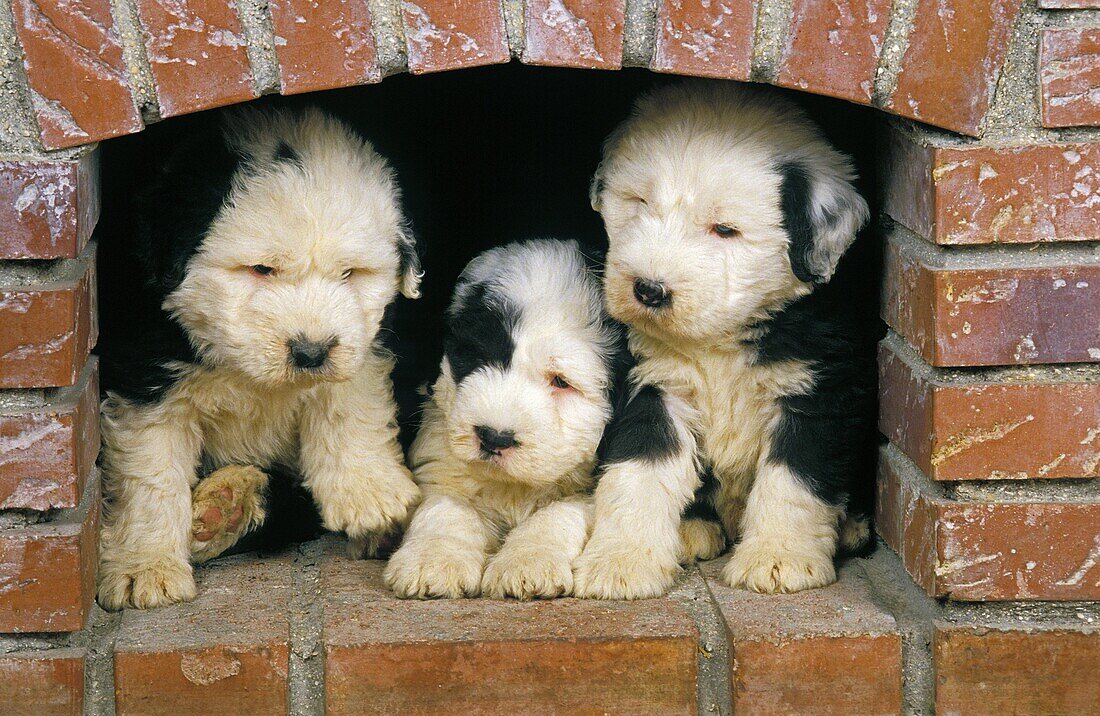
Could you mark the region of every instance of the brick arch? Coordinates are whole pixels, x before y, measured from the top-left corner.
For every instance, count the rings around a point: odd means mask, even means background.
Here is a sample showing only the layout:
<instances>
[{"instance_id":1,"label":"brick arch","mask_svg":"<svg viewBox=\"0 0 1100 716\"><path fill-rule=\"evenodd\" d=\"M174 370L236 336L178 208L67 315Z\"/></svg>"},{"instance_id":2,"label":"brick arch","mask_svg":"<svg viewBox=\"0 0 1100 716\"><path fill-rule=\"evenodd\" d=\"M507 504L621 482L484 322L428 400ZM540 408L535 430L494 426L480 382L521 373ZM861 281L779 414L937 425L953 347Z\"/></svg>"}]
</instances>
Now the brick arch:
<instances>
[{"instance_id":1,"label":"brick arch","mask_svg":"<svg viewBox=\"0 0 1100 716\"><path fill-rule=\"evenodd\" d=\"M168 117L239 102L270 92L290 94L372 83L393 72L427 73L518 60L531 64L611 70L635 65L666 73L759 81L848 100L972 136L980 135L1000 77L1022 0L896 2L892 0L726 0L713 2L596 0L451 0L311 2L307 0L272 0L264 10L259 0L186 0L135 0L132 12L113 13L111 0L82 0L80 12L56 0L13 0L15 29L23 49L31 105L43 144L49 149L69 147L140 131L145 117Z\"/></svg>"}]
</instances>

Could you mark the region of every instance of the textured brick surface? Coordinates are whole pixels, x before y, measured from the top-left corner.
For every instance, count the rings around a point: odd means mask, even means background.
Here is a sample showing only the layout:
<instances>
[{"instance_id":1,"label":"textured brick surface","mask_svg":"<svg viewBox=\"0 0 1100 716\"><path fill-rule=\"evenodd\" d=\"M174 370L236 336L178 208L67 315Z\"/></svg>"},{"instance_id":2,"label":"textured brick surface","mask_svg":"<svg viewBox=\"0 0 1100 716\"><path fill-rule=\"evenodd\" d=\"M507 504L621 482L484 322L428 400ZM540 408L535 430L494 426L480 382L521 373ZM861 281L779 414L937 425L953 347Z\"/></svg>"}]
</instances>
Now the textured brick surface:
<instances>
[{"instance_id":1,"label":"textured brick surface","mask_svg":"<svg viewBox=\"0 0 1100 716\"><path fill-rule=\"evenodd\" d=\"M655 52L651 68L657 71L699 76L747 80L751 69L753 43L755 3L751 0L730 0L726 2L700 3L689 0L659 0Z\"/></svg>"},{"instance_id":2,"label":"textured brick surface","mask_svg":"<svg viewBox=\"0 0 1100 716\"><path fill-rule=\"evenodd\" d=\"M142 130L143 123L131 97L128 78L119 38L112 19L109 0L13 0L12 7L31 92L31 101L40 127L42 141L49 148L68 147Z\"/></svg>"},{"instance_id":3,"label":"textured brick surface","mask_svg":"<svg viewBox=\"0 0 1100 716\"><path fill-rule=\"evenodd\" d=\"M245 39L233 4L218 0L137 0L138 13L145 30L145 41L162 116L168 117L249 100L255 95Z\"/></svg>"},{"instance_id":4,"label":"textured brick surface","mask_svg":"<svg viewBox=\"0 0 1100 716\"><path fill-rule=\"evenodd\" d=\"M74 384L83 369L89 352L97 338L95 271L92 247L88 246L80 260L74 260L58 281L41 285L0 287L0 388L65 386Z\"/></svg>"},{"instance_id":5,"label":"textured brick surface","mask_svg":"<svg viewBox=\"0 0 1100 716\"><path fill-rule=\"evenodd\" d=\"M880 344L880 430L926 474L936 480L977 480L1078 478L1100 477L1100 373L1092 369L1048 368L1005 370L978 376L931 369L894 333Z\"/></svg>"},{"instance_id":6,"label":"textured brick surface","mask_svg":"<svg viewBox=\"0 0 1100 716\"><path fill-rule=\"evenodd\" d=\"M940 244L1019 243L1061 241L1094 241L1100 234L1100 178L1100 144L1045 144L1025 146L958 148L935 145L897 130L890 132L884 144L884 164L881 176L887 213L916 232Z\"/></svg>"},{"instance_id":7,"label":"textured brick surface","mask_svg":"<svg viewBox=\"0 0 1100 716\"><path fill-rule=\"evenodd\" d=\"M7 714L33 714L37 716L77 716L83 712L84 692L84 650L75 648L64 648L35 652L5 654L0 659L0 712Z\"/></svg>"},{"instance_id":8,"label":"textured brick surface","mask_svg":"<svg viewBox=\"0 0 1100 716\"><path fill-rule=\"evenodd\" d=\"M947 268L945 250L930 246L911 234L895 231L890 234L886 255L884 279L883 318L914 347L927 362L937 366L967 366L1086 362L1100 360L1100 264L1068 262L1061 266L1030 266L1034 257L1025 251L989 262L990 268Z\"/></svg>"},{"instance_id":9,"label":"textured brick surface","mask_svg":"<svg viewBox=\"0 0 1100 716\"><path fill-rule=\"evenodd\" d=\"M1100 126L1100 28L1068 28L1044 30L1041 36L1040 55L1040 84L1043 124L1048 127L1087 126Z\"/></svg>"},{"instance_id":10,"label":"textured brick surface","mask_svg":"<svg viewBox=\"0 0 1100 716\"><path fill-rule=\"evenodd\" d=\"M381 80L372 32L372 20L367 0L338 0L334 2L318 2L314 0L273 0L270 4L283 94L293 94L375 82Z\"/></svg>"},{"instance_id":11,"label":"textured brick surface","mask_svg":"<svg viewBox=\"0 0 1100 716\"><path fill-rule=\"evenodd\" d=\"M125 610L114 651L117 714L287 714L287 681L289 665L289 604L293 559L288 554L260 558L253 555L226 559L196 570L198 597L193 602L147 611Z\"/></svg>"},{"instance_id":12,"label":"textured brick surface","mask_svg":"<svg viewBox=\"0 0 1100 716\"><path fill-rule=\"evenodd\" d=\"M22 509L41 510L75 507L82 492L85 479L92 469L99 450L99 388L97 362L93 356L75 386L57 391L44 406L24 409L0 409L0 509Z\"/></svg>"},{"instance_id":13,"label":"textured brick surface","mask_svg":"<svg viewBox=\"0 0 1100 716\"><path fill-rule=\"evenodd\" d=\"M415 74L507 62L510 58L501 6L498 2L487 0L406 0L401 3L405 32L409 71Z\"/></svg>"},{"instance_id":14,"label":"textured brick surface","mask_svg":"<svg viewBox=\"0 0 1100 716\"><path fill-rule=\"evenodd\" d=\"M934 640L934 658L937 713L1000 716L1004 714L1095 714L1100 704L1100 681L1097 677L1097 666L1100 662L1100 629L1089 627L1078 629L1034 629L1025 624L1007 628L986 628L940 623L936 628Z\"/></svg>"},{"instance_id":15,"label":"textured brick surface","mask_svg":"<svg viewBox=\"0 0 1100 716\"><path fill-rule=\"evenodd\" d=\"M990 0L986 3L967 0L918 0L913 26L895 90L887 108L897 114L971 135L977 135L981 122L991 102L1007 49L1011 30L1022 0Z\"/></svg>"},{"instance_id":16,"label":"textured brick surface","mask_svg":"<svg viewBox=\"0 0 1100 716\"><path fill-rule=\"evenodd\" d=\"M479 600L400 601L381 584L382 562L367 561L350 562L330 554L323 566L326 712L335 715L362 713L364 703L381 713L695 713L697 632L689 615L669 600L627 603L568 600L534 603Z\"/></svg>"},{"instance_id":17,"label":"textured brick surface","mask_svg":"<svg viewBox=\"0 0 1100 716\"><path fill-rule=\"evenodd\" d=\"M878 61L890 13L891 0L840 0L836 2L821 2L817 0L795 0L790 30L776 84L866 104L870 104Z\"/></svg>"},{"instance_id":18,"label":"textured brick surface","mask_svg":"<svg viewBox=\"0 0 1100 716\"><path fill-rule=\"evenodd\" d=\"M1008 503L979 500L963 501L949 498L894 447L885 448L880 460L876 527L882 537L898 552L909 573L929 595L965 601L1038 600L1087 600L1100 598L1100 501L1058 502L1020 497Z\"/></svg>"},{"instance_id":19,"label":"textured brick surface","mask_svg":"<svg viewBox=\"0 0 1100 716\"><path fill-rule=\"evenodd\" d=\"M587 68L616 69L621 66L623 45L624 0L531 0L525 4L525 44L522 61L534 64Z\"/></svg>"},{"instance_id":20,"label":"textured brick surface","mask_svg":"<svg viewBox=\"0 0 1100 716\"><path fill-rule=\"evenodd\" d=\"M50 522L0 530L0 632L67 632L82 629L93 599L97 556L99 501L98 483L88 483L81 503L77 508L62 513Z\"/></svg>"},{"instance_id":21,"label":"textured brick surface","mask_svg":"<svg viewBox=\"0 0 1100 716\"><path fill-rule=\"evenodd\" d=\"M89 153L75 161L0 161L0 259L50 259L77 256L86 244L98 218L100 208L98 166L95 153Z\"/></svg>"},{"instance_id":22,"label":"textured brick surface","mask_svg":"<svg viewBox=\"0 0 1100 716\"><path fill-rule=\"evenodd\" d=\"M840 571L838 582L826 588L785 595L763 595L726 586L718 578L726 558L703 564L703 571L729 631L733 663L731 675L734 713L762 714L795 713L898 714L901 707L901 638L893 618L872 600L870 587L856 564L850 563Z\"/></svg>"}]
</instances>

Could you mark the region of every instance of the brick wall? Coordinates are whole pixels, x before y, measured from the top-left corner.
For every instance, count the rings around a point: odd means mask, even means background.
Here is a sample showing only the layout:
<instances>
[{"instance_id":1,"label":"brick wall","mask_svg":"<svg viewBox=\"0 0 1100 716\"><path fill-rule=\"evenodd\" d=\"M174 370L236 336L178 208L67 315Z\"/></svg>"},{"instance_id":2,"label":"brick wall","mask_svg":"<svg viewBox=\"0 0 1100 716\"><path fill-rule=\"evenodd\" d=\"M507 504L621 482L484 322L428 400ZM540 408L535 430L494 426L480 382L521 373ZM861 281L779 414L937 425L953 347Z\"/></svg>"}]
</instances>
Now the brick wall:
<instances>
[{"instance_id":1,"label":"brick wall","mask_svg":"<svg viewBox=\"0 0 1100 716\"><path fill-rule=\"evenodd\" d=\"M908 713L1088 713L1100 702L1100 517L1100 5L1096 0L873 0L827 3L810 0L730 0L726 2L541 0L349 0L324 4L292 0L14 0L0 9L0 632L0 711L62 713L203 711L345 713L369 703L391 710L517 709L519 705L628 711ZM886 245L882 314L891 331L880 347L882 448L877 528L889 548L844 567L839 585L800 596L763 597L720 587L713 564L687 574L669 599L641 604L396 604L379 586L376 564L344 562L323 542L262 564L237 561L202 570L200 601L151 614L106 615L92 604L99 497L95 458L98 449L94 243L88 243L100 209L95 142L140 131L145 123L278 92L290 94L375 82L395 72L428 73L509 61L608 70L637 65L659 72L765 82L872 106L894 116L878 138Z\"/></svg>"}]
</instances>

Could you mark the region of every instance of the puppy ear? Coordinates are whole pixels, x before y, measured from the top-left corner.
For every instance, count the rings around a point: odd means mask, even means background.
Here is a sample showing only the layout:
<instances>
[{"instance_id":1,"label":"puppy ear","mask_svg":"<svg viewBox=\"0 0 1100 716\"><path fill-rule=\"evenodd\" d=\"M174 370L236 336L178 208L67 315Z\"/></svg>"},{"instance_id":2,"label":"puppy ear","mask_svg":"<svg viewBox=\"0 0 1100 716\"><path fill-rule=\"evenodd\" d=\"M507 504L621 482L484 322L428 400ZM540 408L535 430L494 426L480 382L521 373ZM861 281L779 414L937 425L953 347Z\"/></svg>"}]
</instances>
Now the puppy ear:
<instances>
[{"instance_id":1,"label":"puppy ear","mask_svg":"<svg viewBox=\"0 0 1100 716\"><path fill-rule=\"evenodd\" d=\"M590 182L589 193L590 203L593 210L597 212L601 212L601 197L604 187L604 183L602 173L603 167L602 163L598 167Z\"/></svg>"},{"instance_id":2,"label":"puppy ear","mask_svg":"<svg viewBox=\"0 0 1100 716\"><path fill-rule=\"evenodd\" d=\"M794 161L781 164L781 202L785 228L790 238L789 256L793 272L799 280L809 283L826 283L832 275L842 255L855 239L857 233L869 219L869 209L866 202L851 183L849 171L845 165L824 165L815 167L808 163Z\"/></svg>"},{"instance_id":3,"label":"puppy ear","mask_svg":"<svg viewBox=\"0 0 1100 716\"><path fill-rule=\"evenodd\" d=\"M408 299L415 299L421 296L419 288L424 272L421 267L421 261L416 240L409 226L403 226L398 237L399 264L400 278L400 293Z\"/></svg>"}]
</instances>

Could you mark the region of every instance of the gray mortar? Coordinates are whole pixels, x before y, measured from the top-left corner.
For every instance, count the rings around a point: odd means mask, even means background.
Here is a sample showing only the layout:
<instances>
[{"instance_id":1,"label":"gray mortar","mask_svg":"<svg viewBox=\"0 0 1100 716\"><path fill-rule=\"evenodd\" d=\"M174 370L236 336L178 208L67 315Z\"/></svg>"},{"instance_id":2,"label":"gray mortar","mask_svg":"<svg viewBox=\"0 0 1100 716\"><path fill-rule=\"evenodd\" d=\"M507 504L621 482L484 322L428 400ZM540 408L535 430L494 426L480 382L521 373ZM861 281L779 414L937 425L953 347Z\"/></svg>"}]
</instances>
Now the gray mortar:
<instances>
[{"instance_id":1,"label":"gray mortar","mask_svg":"<svg viewBox=\"0 0 1100 716\"><path fill-rule=\"evenodd\" d=\"M407 53L401 9L401 2L397 0L367 0L372 20L372 33L375 40L377 62L382 78L408 71Z\"/></svg>"},{"instance_id":2,"label":"gray mortar","mask_svg":"<svg viewBox=\"0 0 1100 716\"><path fill-rule=\"evenodd\" d=\"M993 139L1007 134L1019 140L1021 131L1033 141L1042 141L1040 110L1038 98L1038 44L1043 15L1037 8L1036 0L1025 0L1012 32L1008 49L990 109L982 122L981 135Z\"/></svg>"},{"instance_id":3,"label":"gray mortar","mask_svg":"<svg viewBox=\"0 0 1100 716\"><path fill-rule=\"evenodd\" d=\"M913 28L916 11L919 0L893 0L890 19L888 23L876 72L872 100L873 105L880 108L888 106L895 90L903 59L909 43L909 37Z\"/></svg>"},{"instance_id":4,"label":"gray mortar","mask_svg":"<svg viewBox=\"0 0 1100 716\"><path fill-rule=\"evenodd\" d=\"M323 609L320 592L320 564L325 546L321 539L299 545L295 559L289 608L290 620L289 629L290 635L289 676L288 674L290 712L298 716L321 716L324 712L324 665L322 641Z\"/></svg>"},{"instance_id":5,"label":"gray mortar","mask_svg":"<svg viewBox=\"0 0 1100 716\"><path fill-rule=\"evenodd\" d=\"M130 85L133 96L145 122L152 123L160 120L161 116L152 73L147 55L144 33L141 27L134 0L112 0L111 5L114 22L122 44L124 61L128 72Z\"/></svg>"},{"instance_id":6,"label":"gray mortar","mask_svg":"<svg viewBox=\"0 0 1100 716\"><path fill-rule=\"evenodd\" d=\"M86 651L84 675L85 679L85 699L84 712L85 716L113 716L115 712L113 654L116 635L123 616L121 612L106 612L93 602L88 625L82 634L86 636Z\"/></svg>"},{"instance_id":7,"label":"gray mortar","mask_svg":"<svg viewBox=\"0 0 1100 716\"><path fill-rule=\"evenodd\" d=\"M281 88L279 64L275 49L275 35L268 0L236 0L236 10L241 23L244 37L247 43L247 53L250 61L256 92L260 95L279 92Z\"/></svg>"},{"instance_id":8,"label":"gray mortar","mask_svg":"<svg viewBox=\"0 0 1100 716\"><path fill-rule=\"evenodd\" d=\"M957 246L939 248L898 223L894 222L887 235L888 242L898 246L907 255L918 258L920 263L934 270L965 270L972 269L989 270L1004 269L1071 268L1075 266L1100 266L1100 241L1074 242L1054 242L1034 244L992 244Z\"/></svg>"},{"instance_id":9,"label":"gray mortar","mask_svg":"<svg viewBox=\"0 0 1100 716\"><path fill-rule=\"evenodd\" d=\"M94 260L96 240L89 242L79 257L74 259L8 261L0 263L0 290L26 287L47 288L76 280L85 273L88 264Z\"/></svg>"},{"instance_id":10,"label":"gray mortar","mask_svg":"<svg viewBox=\"0 0 1100 716\"><path fill-rule=\"evenodd\" d=\"M651 65L655 52L658 27L658 0L626 0L624 16L623 58L623 67L638 67L647 68Z\"/></svg>"},{"instance_id":11,"label":"gray mortar","mask_svg":"<svg viewBox=\"0 0 1100 716\"><path fill-rule=\"evenodd\" d=\"M678 581L668 596L690 614L699 633L699 642L697 650L697 712L703 714L718 714L728 716L732 715L732 697L730 680L731 658L727 627L718 607L698 567L691 567Z\"/></svg>"},{"instance_id":12,"label":"gray mortar","mask_svg":"<svg viewBox=\"0 0 1100 716\"><path fill-rule=\"evenodd\" d=\"M24 68L22 52L14 31L14 20L10 3L0 3L0 153L37 154L43 151L39 141L36 120L30 104L29 88Z\"/></svg>"},{"instance_id":13,"label":"gray mortar","mask_svg":"<svg viewBox=\"0 0 1100 716\"><path fill-rule=\"evenodd\" d=\"M751 81L758 82L774 83L782 63L782 56L786 46L793 13L793 0L765 0L755 4L755 26L752 65L750 76Z\"/></svg>"},{"instance_id":14,"label":"gray mortar","mask_svg":"<svg viewBox=\"0 0 1100 716\"><path fill-rule=\"evenodd\" d=\"M5 389L0 391L0 415L10 414L20 412L26 409L39 407L47 403L47 391L43 389Z\"/></svg>"},{"instance_id":15,"label":"gray mortar","mask_svg":"<svg viewBox=\"0 0 1100 716\"><path fill-rule=\"evenodd\" d=\"M980 602L972 603L947 601L941 608L939 618L943 621L963 626L970 625L992 628L1040 630L1063 629L1086 631L1100 635L1100 602Z\"/></svg>"},{"instance_id":16,"label":"gray mortar","mask_svg":"<svg viewBox=\"0 0 1100 716\"><path fill-rule=\"evenodd\" d=\"M959 502L985 503L989 502L1010 503L1045 503L1100 504L1100 479L1078 478L1042 479L972 481L949 483L946 489L947 496Z\"/></svg>"},{"instance_id":17,"label":"gray mortar","mask_svg":"<svg viewBox=\"0 0 1100 716\"><path fill-rule=\"evenodd\" d=\"M502 0L501 4L511 58L522 58L525 50L525 0Z\"/></svg>"}]
</instances>

